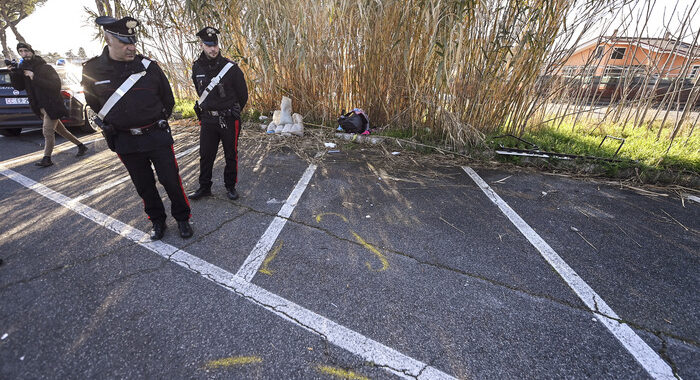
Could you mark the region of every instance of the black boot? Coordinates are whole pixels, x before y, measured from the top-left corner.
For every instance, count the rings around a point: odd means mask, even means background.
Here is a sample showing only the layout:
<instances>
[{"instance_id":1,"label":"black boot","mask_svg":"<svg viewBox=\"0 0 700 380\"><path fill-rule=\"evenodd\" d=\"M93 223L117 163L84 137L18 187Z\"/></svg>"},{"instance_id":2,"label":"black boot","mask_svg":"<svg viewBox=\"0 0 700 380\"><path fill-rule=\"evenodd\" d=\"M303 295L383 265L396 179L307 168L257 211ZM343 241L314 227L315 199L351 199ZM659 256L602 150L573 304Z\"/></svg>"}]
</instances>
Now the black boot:
<instances>
[{"instance_id":1,"label":"black boot","mask_svg":"<svg viewBox=\"0 0 700 380\"><path fill-rule=\"evenodd\" d=\"M190 224L187 220L183 221L178 221L178 227L180 234L181 237L187 239L185 238L189 238L193 236L193 230Z\"/></svg>"},{"instance_id":2,"label":"black boot","mask_svg":"<svg viewBox=\"0 0 700 380\"><path fill-rule=\"evenodd\" d=\"M84 144L80 144L79 146L78 144L78 151L76 155L76 157L79 157L85 155L88 149Z\"/></svg>"},{"instance_id":3,"label":"black boot","mask_svg":"<svg viewBox=\"0 0 700 380\"><path fill-rule=\"evenodd\" d=\"M234 200L238 199L239 197L239 195L236 190L235 187L229 187L231 188L227 188L227 195L229 199Z\"/></svg>"},{"instance_id":4,"label":"black boot","mask_svg":"<svg viewBox=\"0 0 700 380\"><path fill-rule=\"evenodd\" d=\"M53 165L53 163L50 156L44 156L40 162L35 163L35 165L43 167L47 167Z\"/></svg>"},{"instance_id":5,"label":"black boot","mask_svg":"<svg viewBox=\"0 0 700 380\"><path fill-rule=\"evenodd\" d=\"M165 221L154 221L153 223L153 227L151 231L150 236L151 240L159 240L163 238L166 227Z\"/></svg>"},{"instance_id":6,"label":"black boot","mask_svg":"<svg viewBox=\"0 0 700 380\"><path fill-rule=\"evenodd\" d=\"M197 200L206 196L208 196L212 195L211 190L210 188L206 187L201 187L194 191L195 192L188 194L188 198L192 200Z\"/></svg>"}]
</instances>

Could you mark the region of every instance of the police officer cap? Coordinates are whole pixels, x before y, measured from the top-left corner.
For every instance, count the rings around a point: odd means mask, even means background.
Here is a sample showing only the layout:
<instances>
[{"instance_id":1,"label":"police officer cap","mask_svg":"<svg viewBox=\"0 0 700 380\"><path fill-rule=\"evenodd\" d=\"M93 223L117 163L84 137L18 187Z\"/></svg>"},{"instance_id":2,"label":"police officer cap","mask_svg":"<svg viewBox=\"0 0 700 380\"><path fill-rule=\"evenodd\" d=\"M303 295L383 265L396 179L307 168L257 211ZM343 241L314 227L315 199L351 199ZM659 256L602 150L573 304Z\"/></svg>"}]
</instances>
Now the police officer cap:
<instances>
[{"instance_id":1,"label":"police officer cap","mask_svg":"<svg viewBox=\"0 0 700 380\"><path fill-rule=\"evenodd\" d=\"M123 43L128 44L134 44L137 42L136 31L136 27L140 25L140 21L128 16L118 20L110 16L101 16L96 18L95 22L104 28L104 30L114 36Z\"/></svg>"},{"instance_id":2,"label":"police officer cap","mask_svg":"<svg viewBox=\"0 0 700 380\"><path fill-rule=\"evenodd\" d=\"M220 32L216 28L210 27L205 27L196 34L202 41L205 45L209 46L213 46L218 45L218 36L217 36Z\"/></svg>"}]
</instances>

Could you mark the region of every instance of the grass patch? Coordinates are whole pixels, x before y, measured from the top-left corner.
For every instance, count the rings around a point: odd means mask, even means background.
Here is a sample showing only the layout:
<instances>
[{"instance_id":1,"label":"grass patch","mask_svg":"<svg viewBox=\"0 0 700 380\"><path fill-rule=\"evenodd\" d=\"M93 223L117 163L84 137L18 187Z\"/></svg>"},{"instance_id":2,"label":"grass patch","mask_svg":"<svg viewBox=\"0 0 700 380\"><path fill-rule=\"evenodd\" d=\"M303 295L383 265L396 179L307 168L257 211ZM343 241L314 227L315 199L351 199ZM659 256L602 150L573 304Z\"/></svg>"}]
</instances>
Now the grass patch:
<instances>
[{"instance_id":1,"label":"grass patch","mask_svg":"<svg viewBox=\"0 0 700 380\"><path fill-rule=\"evenodd\" d=\"M178 119L192 118L196 117L194 109L195 100L185 99L176 99L175 104L173 111L173 118Z\"/></svg>"},{"instance_id":2,"label":"grass patch","mask_svg":"<svg viewBox=\"0 0 700 380\"><path fill-rule=\"evenodd\" d=\"M624 138L625 142L616 158L624 161L613 166L618 168L625 167L638 167L643 169L672 170L684 170L700 173L700 136L697 132L689 138L686 133L678 135L668 151L670 142L667 136L671 133L668 128L663 131L660 140L656 138L658 127L652 129L627 127L622 131L622 126L610 124L597 127L590 125L578 125L574 128L569 124L563 123L558 130L553 125L545 125L529 129L524 134L522 138L538 145L541 150L561 153L612 158L619 145L619 141L606 139L604 144L600 147L601 142L606 135ZM489 145L495 149L499 142L506 146L530 149L527 145L519 142L515 144L516 140L494 140L490 137Z\"/></svg>"},{"instance_id":3,"label":"grass patch","mask_svg":"<svg viewBox=\"0 0 700 380\"><path fill-rule=\"evenodd\" d=\"M196 116L194 109L195 100L187 99L176 99L175 105L173 109L173 118L178 119L195 118ZM251 109L253 110L245 109L244 110L241 116L242 121L255 121L259 122L259 118L261 114L259 110Z\"/></svg>"}]
</instances>

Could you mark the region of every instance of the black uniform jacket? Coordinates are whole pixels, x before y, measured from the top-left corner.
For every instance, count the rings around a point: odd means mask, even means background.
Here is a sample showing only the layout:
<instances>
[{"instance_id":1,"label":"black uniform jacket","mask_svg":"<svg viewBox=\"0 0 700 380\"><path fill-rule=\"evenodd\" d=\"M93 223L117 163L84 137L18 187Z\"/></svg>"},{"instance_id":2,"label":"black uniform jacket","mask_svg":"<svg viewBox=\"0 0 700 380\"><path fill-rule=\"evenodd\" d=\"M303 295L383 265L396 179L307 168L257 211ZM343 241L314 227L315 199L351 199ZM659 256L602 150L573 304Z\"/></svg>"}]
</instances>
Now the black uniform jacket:
<instances>
[{"instance_id":1,"label":"black uniform jacket","mask_svg":"<svg viewBox=\"0 0 700 380\"><path fill-rule=\"evenodd\" d=\"M199 58L194 61L192 69L192 76L198 95L201 95L214 77L218 75L221 70L228 62L232 62L234 65L223 77L220 82L223 86L223 94L215 87L200 106L202 110L209 111L220 111L232 109L235 103L240 107L238 112L243 109L247 102L248 98L248 90L243 73L236 63L229 60L219 54L214 60L210 59L202 52Z\"/></svg>"},{"instance_id":2,"label":"black uniform jacket","mask_svg":"<svg viewBox=\"0 0 700 380\"><path fill-rule=\"evenodd\" d=\"M134 85L114 106L105 117L103 121L114 127L118 132L115 138L116 152L120 154L149 151L164 145L172 145L173 141L169 130L150 128L141 135L132 135L128 130L132 128L142 128L150 125L159 120L169 118L175 103L172 91L167 78L156 62L151 61L144 76L139 79ZM105 47L102 54L84 63L83 68L82 83L87 103L97 114L109 98L122 84L130 75L144 71L143 56L137 55L133 61L127 62L115 61L109 57L108 47Z\"/></svg>"},{"instance_id":3,"label":"black uniform jacket","mask_svg":"<svg viewBox=\"0 0 700 380\"><path fill-rule=\"evenodd\" d=\"M10 74L12 86L18 90L26 90L28 95L31 108L34 113L41 117L40 109L44 108L48 115L53 120L68 116L69 114L60 93L61 89L61 81L55 69L49 65L39 56L34 56L32 59L24 60L17 69L12 70ZM24 75L24 70L29 70L34 72L34 80Z\"/></svg>"}]
</instances>

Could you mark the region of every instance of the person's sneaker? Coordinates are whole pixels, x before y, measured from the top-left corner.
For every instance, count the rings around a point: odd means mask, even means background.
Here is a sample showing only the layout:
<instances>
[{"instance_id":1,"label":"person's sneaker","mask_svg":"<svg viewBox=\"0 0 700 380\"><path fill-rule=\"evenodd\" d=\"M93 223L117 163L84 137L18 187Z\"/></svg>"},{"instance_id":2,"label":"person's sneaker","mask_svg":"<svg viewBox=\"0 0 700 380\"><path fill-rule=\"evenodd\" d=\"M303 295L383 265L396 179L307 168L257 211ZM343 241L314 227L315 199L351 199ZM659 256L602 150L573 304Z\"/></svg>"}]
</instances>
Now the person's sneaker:
<instances>
[{"instance_id":1,"label":"person's sneaker","mask_svg":"<svg viewBox=\"0 0 700 380\"><path fill-rule=\"evenodd\" d=\"M53 165L53 162L52 162L50 157L48 156L44 156L41 161L40 161L34 164L41 167L47 167Z\"/></svg>"},{"instance_id":2,"label":"person's sneaker","mask_svg":"<svg viewBox=\"0 0 700 380\"><path fill-rule=\"evenodd\" d=\"M164 221L160 221L156 222L154 221L153 223L153 227L151 231L150 236L151 240L159 240L163 238L166 227L166 225Z\"/></svg>"},{"instance_id":3,"label":"person's sneaker","mask_svg":"<svg viewBox=\"0 0 700 380\"><path fill-rule=\"evenodd\" d=\"M84 144L80 144L79 146L78 144L78 151L76 155L76 157L80 157L86 154L86 153L88 149Z\"/></svg>"},{"instance_id":4,"label":"person's sneaker","mask_svg":"<svg viewBox=\"0 0 700 380\"><path fill-rule=\"evenodd\" d=\"M193 236L193 230L189 222L187 221L178 221L178 227L180 234L181 237L187 239L185 238L189 238Z\"/></svg>"},{"instance_id":5,"label":"person's sneaker","mask_svg":"<svg viewBox=\"0 0 700 380\"><path fill-rule=\"evenodd\" d=\"M211 190L210 188L202 187L200 187L195 191L189 194L188 198L192 200L197 200L206 196L208 196L212 195Z\"/></svg>"},{"instance_id":6,"label":"person's sneaker","mask_svg":"<svg viewBox=\"0 0 700 380\"><path fill-rule=\"evenodd\" d=\"M227 195L229 199L234 200L238 199L239 198L239 194L237 192L235 188L227 188Z\"/></svg>"}]
</instances>

